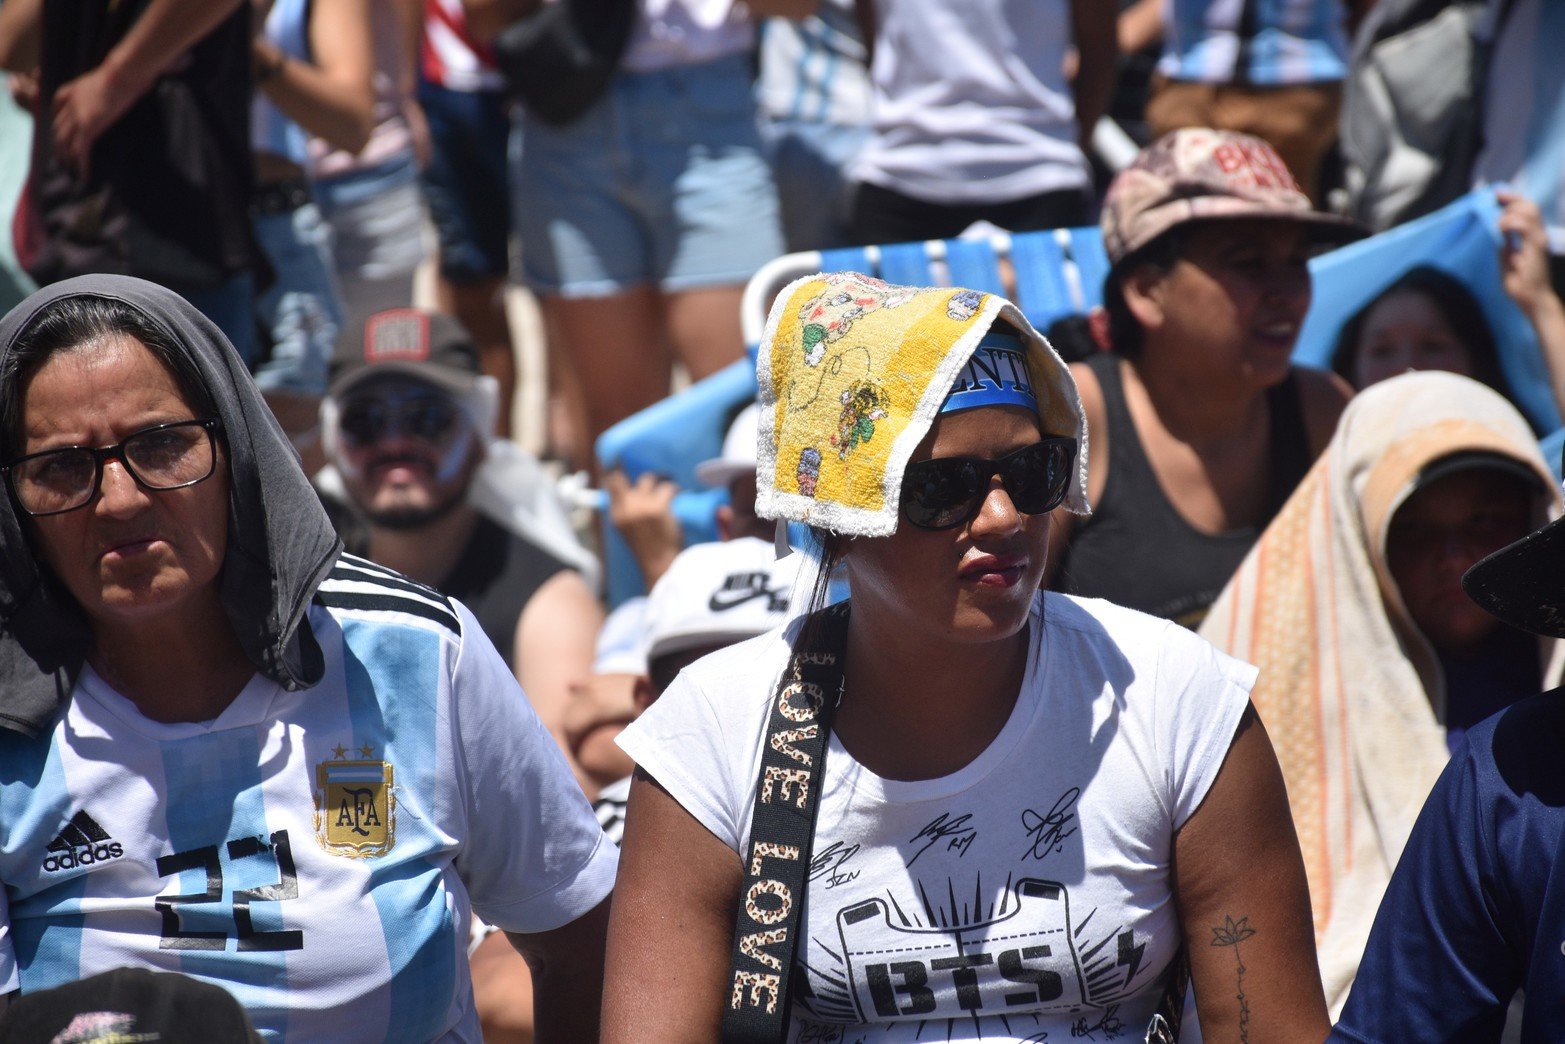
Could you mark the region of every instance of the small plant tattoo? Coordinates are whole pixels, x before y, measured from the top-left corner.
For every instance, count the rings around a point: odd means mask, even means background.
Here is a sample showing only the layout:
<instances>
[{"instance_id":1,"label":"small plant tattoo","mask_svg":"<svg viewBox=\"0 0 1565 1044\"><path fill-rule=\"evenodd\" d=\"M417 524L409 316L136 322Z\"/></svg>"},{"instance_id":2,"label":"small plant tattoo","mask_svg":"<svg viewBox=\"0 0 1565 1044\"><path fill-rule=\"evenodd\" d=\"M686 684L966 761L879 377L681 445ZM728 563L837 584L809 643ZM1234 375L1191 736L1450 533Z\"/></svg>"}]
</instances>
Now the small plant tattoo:
<instances>
[{"instance_id":1,"label":"small plant tattoo","mask_svg":"<svg viewBox=\"0 0 1565 1044\"><path fill-rule=\"evenodd\" d=\"M1213 927L1214 936L1211 945L1215 947L1232 947L1237 961L1236 980L1236 991L1240 1009L1239 1022L1239 1037L1242 1043L1249 1044L1248 1027L1250 1013L1243 989L1243 977L1246 971L1239 944L1257 933L1249 926L1247 916L1240 918L1237 922L1231 917L1225 916L1224 925Z\"/></svg>"}]
</instances>

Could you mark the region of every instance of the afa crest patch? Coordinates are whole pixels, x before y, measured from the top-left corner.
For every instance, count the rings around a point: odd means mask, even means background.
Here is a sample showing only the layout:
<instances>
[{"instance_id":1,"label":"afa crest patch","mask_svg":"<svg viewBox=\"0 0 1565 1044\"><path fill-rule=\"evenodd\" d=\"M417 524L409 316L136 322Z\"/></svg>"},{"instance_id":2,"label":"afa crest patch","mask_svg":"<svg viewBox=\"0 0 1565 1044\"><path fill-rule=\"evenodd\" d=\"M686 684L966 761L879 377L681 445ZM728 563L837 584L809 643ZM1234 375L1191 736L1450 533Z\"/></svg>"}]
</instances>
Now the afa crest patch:
<instances>
[{"instance_id":1,"label":"afa crest patch","mask_svg":"<svg viewBox=\"0 0 1565 1044\"><path fill-rule=\"evenodd\" d=\"M393 784L393 766L385 760L342 760L347 750L340 746L334 750L338 757L317 764L316 812L314 816L316 837L321 847L331 854L351 858L369 858L387 854L395 845L395 798ZM371 749L364 747L357 750L367 755Z\"/></svg>"}]
</instances>

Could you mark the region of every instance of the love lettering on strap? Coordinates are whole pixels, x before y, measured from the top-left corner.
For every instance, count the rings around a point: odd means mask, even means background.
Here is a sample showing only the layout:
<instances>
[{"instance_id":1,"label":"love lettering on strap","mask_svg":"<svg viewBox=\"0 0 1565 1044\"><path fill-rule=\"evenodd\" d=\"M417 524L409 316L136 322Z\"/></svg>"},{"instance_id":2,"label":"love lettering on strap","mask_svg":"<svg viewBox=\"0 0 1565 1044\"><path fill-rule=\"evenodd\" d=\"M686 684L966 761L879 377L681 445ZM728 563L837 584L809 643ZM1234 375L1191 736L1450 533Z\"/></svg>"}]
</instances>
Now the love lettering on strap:
<instances>
[{"instance_id":1,"label":"love lettering on strap","mask_svg":"<svg viewBox=\"0 0 1565 1044\"><path fill-rule=\"evenodd\" d=\"M795 653L770 710L747 852L741 853L746 868L735 928L729 987L723 1019L723 1041L772 1044L783 1039L788 1025L789 987L805 895L810 854L824 772L827 741L841 688L848 616L846 603L822 611L804 627L816 626L815 640Z\"/></svg>"}]
</instances>

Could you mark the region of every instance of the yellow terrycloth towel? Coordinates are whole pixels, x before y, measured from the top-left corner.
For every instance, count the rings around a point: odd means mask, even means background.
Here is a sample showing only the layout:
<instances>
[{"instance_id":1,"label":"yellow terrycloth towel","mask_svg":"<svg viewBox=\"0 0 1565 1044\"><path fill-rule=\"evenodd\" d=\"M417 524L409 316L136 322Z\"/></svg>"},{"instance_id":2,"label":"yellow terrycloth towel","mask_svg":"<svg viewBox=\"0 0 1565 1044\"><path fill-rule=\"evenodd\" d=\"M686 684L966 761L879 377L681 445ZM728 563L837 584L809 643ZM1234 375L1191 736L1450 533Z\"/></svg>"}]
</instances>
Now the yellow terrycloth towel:
<instances>
[{"instance_id":1,"label":"yellow terrycloth towel","mask_svg":"<svg viewBox=\"0 0 1565 1044\"><path fill-rule=\"evenodd\" d=\"M1074 381L1060 357L1013 304L998 296L960 288L918 288L892 285L857 273L843 272L806 277L790 284L775 301L758 353L760 396L757 512L764 518L796 521L847 535L886 536L897 528L902 477L909 458L929 430L961 368L996 320L1012 325L1026 345L1029 376L1038 398L1042 429L1045 435L1073 435L1078 439L1077 474L1065 504L1073 512L1086 515L1086 429Z\"/></svg>"}]
</instances>

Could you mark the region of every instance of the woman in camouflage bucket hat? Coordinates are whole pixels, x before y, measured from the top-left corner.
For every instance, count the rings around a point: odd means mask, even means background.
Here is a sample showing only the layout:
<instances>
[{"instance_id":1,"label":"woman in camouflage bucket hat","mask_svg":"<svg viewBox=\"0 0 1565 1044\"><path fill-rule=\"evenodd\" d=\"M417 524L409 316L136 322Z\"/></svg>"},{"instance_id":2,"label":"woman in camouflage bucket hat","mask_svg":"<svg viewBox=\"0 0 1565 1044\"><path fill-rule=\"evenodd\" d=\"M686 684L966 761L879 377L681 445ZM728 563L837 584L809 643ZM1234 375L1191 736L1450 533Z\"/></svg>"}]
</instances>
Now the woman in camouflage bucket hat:
<instances>
[{"instance_id":1,"label":"woman in camouflage bucket hat","mask_svg":"<svg viewBox=\"0 0 1565 1044\"><path fill-rule=\"evenodd\" d=\"M1358 230L1343 219L1314 211L1277 154L1261 139L1230 132L1188 128L1170 133L1141 153L1110 185L1101 222L1111 268L1104 290L1110 351L1074 367L1093 440L1089 448L1089 497L1095 512L1055 538L1061 550L1052 586L1073 593L1097 596L1194 626L1325 444L1351 391L1335 376L1294 366L1290 357L1312 295L1307 260L1320 244L1354 237Z\"/></svg>"}]
</instances>

